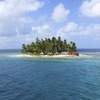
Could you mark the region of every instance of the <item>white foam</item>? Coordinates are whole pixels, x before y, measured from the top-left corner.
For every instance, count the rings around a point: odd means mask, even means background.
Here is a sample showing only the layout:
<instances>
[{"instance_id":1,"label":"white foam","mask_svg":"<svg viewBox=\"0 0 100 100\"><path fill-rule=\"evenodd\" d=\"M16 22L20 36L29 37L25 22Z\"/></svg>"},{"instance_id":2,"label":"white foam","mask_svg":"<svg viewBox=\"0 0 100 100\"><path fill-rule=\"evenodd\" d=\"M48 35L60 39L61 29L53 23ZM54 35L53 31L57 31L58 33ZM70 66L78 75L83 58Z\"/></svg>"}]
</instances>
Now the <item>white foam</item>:
<instances>
[{"instance_id":1,"label":"white foam","mask_svg":"<svg viewBox=\"0 0 100 100\"><path fill-rule=\"evenodd\" d=\"M7 55L7 57L33 57L31 55L23 54L10 54L12 55Z\"/></svg>"},{"instance_id":2,"label":"white foam","mask_svg":"<svg viewBox=\"0 0 100 100\"><path fill-rule=\"evenodd\" d=\"M79 57L82 58L89 58L94 57L92 55L80 54L79 53Z\"/></svg>"}]
</instances>

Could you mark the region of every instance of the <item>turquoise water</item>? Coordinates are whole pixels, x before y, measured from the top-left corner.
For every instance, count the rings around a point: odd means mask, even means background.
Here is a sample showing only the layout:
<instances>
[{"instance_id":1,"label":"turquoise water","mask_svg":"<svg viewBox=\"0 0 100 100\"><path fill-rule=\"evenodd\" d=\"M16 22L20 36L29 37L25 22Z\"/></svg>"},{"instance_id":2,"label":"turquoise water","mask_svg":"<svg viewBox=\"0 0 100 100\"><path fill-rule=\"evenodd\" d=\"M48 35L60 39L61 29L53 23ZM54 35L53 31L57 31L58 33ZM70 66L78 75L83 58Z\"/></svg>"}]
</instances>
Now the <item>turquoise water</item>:
<instances>
[{"instance_id":1,"label":"turquoise water","mask_svg":"<svg viewBox=\"0 0 100 100\"><path fill-rule=\"evenodd\" d=\"M9 56L11 55L15 55L15 53L10 53L12 52L8 53L1 53L0 56L0 100L100 100L100 53L92 53L94 52L88 53L84 53L88 56L72 59L44 59L28 58Z\"/></svg>"}]
</instances>

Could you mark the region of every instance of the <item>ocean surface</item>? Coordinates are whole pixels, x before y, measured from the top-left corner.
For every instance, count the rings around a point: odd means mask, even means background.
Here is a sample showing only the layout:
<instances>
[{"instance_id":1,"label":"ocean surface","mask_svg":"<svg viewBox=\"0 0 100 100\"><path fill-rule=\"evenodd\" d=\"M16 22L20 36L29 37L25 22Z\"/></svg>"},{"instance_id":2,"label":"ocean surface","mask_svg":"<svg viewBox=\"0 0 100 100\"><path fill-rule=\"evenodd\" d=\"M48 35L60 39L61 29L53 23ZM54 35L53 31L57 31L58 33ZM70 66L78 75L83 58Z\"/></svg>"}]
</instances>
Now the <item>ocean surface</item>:
<instances>
[{"instance_id":1,"label":"ocean surface","mask_svg":"<svg viewBox=\"0 0 100 100\"><path fill-rule=\"evenodd\" d=\"M100 100L100 49L89 49L81 49L77 51L81 52L81 53L80 57L71 58L67 59L50 59L32 58L22 57L18 56L20 50L0 50L0 100Z\"/></svg>"}]
</instances>

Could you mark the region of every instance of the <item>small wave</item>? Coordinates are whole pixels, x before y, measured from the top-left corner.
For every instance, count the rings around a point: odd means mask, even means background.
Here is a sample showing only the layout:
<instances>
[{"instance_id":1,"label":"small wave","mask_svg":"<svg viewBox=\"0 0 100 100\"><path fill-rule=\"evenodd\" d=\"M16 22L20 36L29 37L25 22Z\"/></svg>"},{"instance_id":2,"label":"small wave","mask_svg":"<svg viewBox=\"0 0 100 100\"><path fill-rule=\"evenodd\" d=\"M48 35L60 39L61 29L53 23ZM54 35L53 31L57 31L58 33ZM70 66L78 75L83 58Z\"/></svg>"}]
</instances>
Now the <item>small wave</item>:
<instances>
[{"instance_id":1,"label":"small wave","mask_svg":"<svg viewBox=\"0 0 100 100\"><path fill-rule=\"evenodd\" d=\"M11 55L6 55L6 57L19 57L17 58L22 57L33 57L31 55L21 54L13 54Z\"/></svg>"},{"instance_id":2,"label":"small wave","mask_svg":"<svg viewBox=\"0 0 100 100\"><path fill-rule=\"evenodd\" d=\"M91 55L81 54L80 53L79 58L92 58L94 56Z\"/></svg>"}]
</instances>

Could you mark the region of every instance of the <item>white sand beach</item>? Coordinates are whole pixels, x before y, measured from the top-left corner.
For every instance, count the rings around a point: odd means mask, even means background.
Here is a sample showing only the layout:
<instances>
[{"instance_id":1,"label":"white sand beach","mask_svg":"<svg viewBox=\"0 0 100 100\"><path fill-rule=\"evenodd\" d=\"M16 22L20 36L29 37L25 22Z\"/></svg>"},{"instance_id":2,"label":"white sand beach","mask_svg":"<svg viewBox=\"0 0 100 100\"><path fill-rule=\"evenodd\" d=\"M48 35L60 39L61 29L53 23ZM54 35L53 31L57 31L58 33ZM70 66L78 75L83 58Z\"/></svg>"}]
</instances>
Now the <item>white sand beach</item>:
<instances>
[{"instance_id":1,"label":"white sand beach","mask_svg":"<svg viewBox=\"0 0 100 100\"><path fill-rule=\"evenodd\" d=\"M93 55L89 55L81 53L80 52L79 56L73 55L60 55L62 54L58 55L37 55L23 54L16 54L6 55L7 57L11 57L18 58L16 57L21 58L60 58L69 59L80 58L78 59L83 58L91 58L92 56Z\"/></svg>"},{"instance_id":2,"label":"white sand beach","mask_svg":"<svg viewBox=\"0 0 100 100\"><path fill-rule=\"evenodd\" d=\"M80 57L78 56L77 56L73 55L75 56L71 55L34 55L22 54L18 54L14 55L7 55L10 57L20 57L33 58L31 57L36 58L67 58Z\"/></svg>"}]
</instances>

